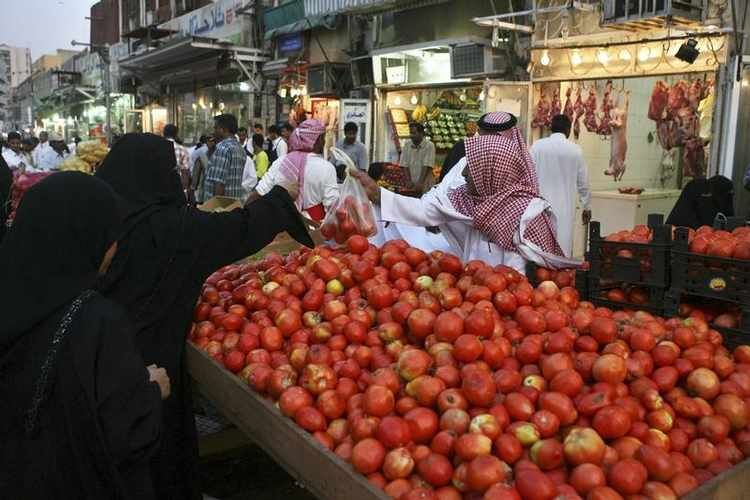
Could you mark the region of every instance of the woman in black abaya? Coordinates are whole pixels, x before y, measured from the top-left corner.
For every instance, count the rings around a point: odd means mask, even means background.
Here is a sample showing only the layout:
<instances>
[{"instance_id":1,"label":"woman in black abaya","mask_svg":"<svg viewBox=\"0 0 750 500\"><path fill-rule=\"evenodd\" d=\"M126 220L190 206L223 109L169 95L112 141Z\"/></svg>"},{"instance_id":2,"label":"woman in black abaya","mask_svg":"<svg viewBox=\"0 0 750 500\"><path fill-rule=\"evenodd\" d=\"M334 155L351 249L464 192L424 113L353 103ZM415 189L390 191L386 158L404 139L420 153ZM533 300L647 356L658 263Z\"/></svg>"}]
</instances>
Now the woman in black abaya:
<instances>
[{"instance_id":1,"label":"woman in black abaya","mask_svg":"<svg viewBox=\"0 0 750 500\"><path fill-rule=\"evenodd\" d=\"M717 175L708 179L694 179L687 183L665 223L676 226L689 227L695 229L704 225L712 225L717 214L721 213L727 217L734 216L734 186L732 181L721 175Z\"/></svg>"},{"instance_id":2,"label":"woman in black abaya","mask_svg":"<svg viewBox=\"0 0 750 500\"><path fill-rule=\"evenodd\" d=\"M201 498L196 479L197 441L192 409L190 382L184 365L186 337L197 297L206 278L217 269L263 249L280 232L286 231L303 244L313 245L288 193L278 185L267 195L241 209L225 213L209 214L187 206L175 166L174 148L165 140L152 134L127 134L116 143L95 175L111 185L122 199L125 218L118 252L103 285L103 293L126 307L136 326L136 343L146 363L155 363L167 369L173 391L164 406L164 427L159 455L152 460L152 473L158 497L163 500Z\"/></svg>"},{"instance_id":3,"label":"woman in black abaya","mask_svg":"<svg viewBox=\"0 0 750 500\"><path fill-rule=\"evenodd\" d=\"M161 427L161 386L150 381L150 374L132 341L133 331L121 307L92 290L100 274L105 271L115 249L114 232L118 222L115 195L106 184L83 173L58 173L31 188L20 205L13 226L0 247L0 318L0 402L0 498L15 499L95 500L110 499L155 499L147 460L158 449ZM161 380L166 395L168 381L164 375Z\"/></svg>"}]
</instances>

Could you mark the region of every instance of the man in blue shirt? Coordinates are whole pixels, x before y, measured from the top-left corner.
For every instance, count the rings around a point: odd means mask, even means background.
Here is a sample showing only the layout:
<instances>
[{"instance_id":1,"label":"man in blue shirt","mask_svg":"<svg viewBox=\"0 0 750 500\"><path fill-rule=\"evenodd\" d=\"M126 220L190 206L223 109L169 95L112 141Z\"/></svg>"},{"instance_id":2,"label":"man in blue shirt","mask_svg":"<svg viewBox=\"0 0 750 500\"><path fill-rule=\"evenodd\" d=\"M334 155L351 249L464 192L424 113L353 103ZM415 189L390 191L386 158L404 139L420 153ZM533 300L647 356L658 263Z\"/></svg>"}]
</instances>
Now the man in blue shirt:
<instances>
[{"instance_id":1,"label":"man in blue shirt","mask_svg":"<svg viewBox=\"0 0 750 500\"><path fill-rule=\"evenodd\" d=\"M242 185L242 177L247 155L235 137L238 129L236 117L230 114L223 114L215 117L214 137L217 142L216 148L210 160L207 170L204 185L204 201L216 196L222 196L234 198L238 200L244 199L245 195Z\"/></svg>"},{"instance_id":2,"label":"man in blue shirt","mask_svg":"<svg viewBox=\"0 0 750 500\"><path fill-rule=\"evenodd\" d=\"M368 154L365 145L357 140L358 132L358 127L356 123L352 122L347 122L344 127L344 132L345 138L339 141L335 147L343 151L352 159L358 170L367 172L369 167ZM344 178L343 171L344 165L340 162L336 162L337 171L339 178Z\"/></svg>"}]
</instances>

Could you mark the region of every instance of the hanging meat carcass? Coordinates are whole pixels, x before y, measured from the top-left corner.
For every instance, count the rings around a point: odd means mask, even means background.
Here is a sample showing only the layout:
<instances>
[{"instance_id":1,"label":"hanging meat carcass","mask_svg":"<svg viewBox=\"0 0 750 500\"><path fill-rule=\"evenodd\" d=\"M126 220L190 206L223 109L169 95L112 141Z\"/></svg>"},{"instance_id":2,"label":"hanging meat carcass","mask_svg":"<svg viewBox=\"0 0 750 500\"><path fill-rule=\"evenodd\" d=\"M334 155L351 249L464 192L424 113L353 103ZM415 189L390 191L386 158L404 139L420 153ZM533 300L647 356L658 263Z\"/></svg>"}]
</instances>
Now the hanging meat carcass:
<instances>
[{"instance_id":1,"label":"hanging meat carcass","mask_svg":"<svg viewBox=\"0 0 750 500\"><path fill-rule=\"evenodd\" d=\"M671 87L669 91L666 110L666 118L673 118L678 110L684 107L689 106L689 102L687 96L688 85L684 80L680 80Z\"/></svg>"},{"instance_id":2,"label":"hanging meat carcass","mask_svg":"<svg viewBox=\"0 0 750 500\"><path fill-rule=\"evenodd\" d=\"M619 95L620 101L617 106L613 108L613 115L610 123L611 129L611 154L609 168L603 173L613 176L613 180L617 181L621 180L624 174L626 167L625 163L627 150L627 127L630 91L627 91Z\"/></svg>"},{"instance_id":3,"label":"hanging meat carcass","mask_svg":"<svg viewBox=\"0 0 750 500\"><path fill-rule=\"evenodd\" d=\"M553 96L550 109L549 117L547 122L547 126L550 126L553 117L559 115L561 112L562 106L560 98L560 93L558 88L553 89Z\"/></svg>"},{"instance_id":4,"label":"hanging meat carcass","mask_svg":"<svg viewBox=\"0 0 750 500\"><path fill-rule=\"evenodd\" d=\"M543 129L549 125L549 121L550 105L547 99L543 87L540 91L540 97L532 122L532 128L538 128Z\"/></svg>"},{"instance_id":5,"label":"hanging meat carcass","mask_svg":"<svg viewBox=\"0 0 750 500\"><path fill-rule=\"evenodd\" d=\"M595 85L589 88L589 93L584 105L584 117L583 121L586 128L589 132L596 133L599 128L596 115L597 105L597 98Z\"/></svg>"},{"instance_id":6,"label":"hanging meat carcass","mask_svg":"<svg viewBox=\"0 0 750 500\"><path fill-rule=\"evenodd\" d=\"M704 178L706 175L705 151L703 141L700 137L691 137L685 141L683 151L683 172L685 176L696 178Z\"/></svg>"},{"instance_id":7,"label":"hanging meat carcass","mask_svg":"<svg viewBox=\"0 0 750 500\"><path fill-rule=\"evenodd\" d=\"M663 81L659 80L656 83L652 92L649 105L648 118L655 121L659 121L663 119L667 105L669 92L669 86Z\"/></svg>"},{"instance_id":8,"label":"hanging meat carcass","mask_svg":"<svg viewBox=\"0 0 750 500\"><path fill-rule=\"evenodd\" d=\"M580 136L580 122L586 111L586 108L583 101L582 96L582 86L577 86L575 103L573 106L574 113L573 124L573 129L574 137L577 141Z\"/></svg>"},{"instance_id":9,"label":"hanging meat carcass","mask_svg":"<svg viewBox=\"0 0 750 500\"><path fill-rule=\"evenodd\" d=\"M601 112L601 117L597 131L597 134L603 136L608 136L612 134L612 110L614 106L612 100L612 81L610 80L606 82L602 101Z\"/></svg>"},{"instance_id":10,"label":"hanging meat carcass","mask_svg":"<svg viewBox=\"0 0 750 500\"><path fill-rule=\"evenodd\" d=\"M656 121L657 138L662 147L668 151L675 147L683 147L682 155L684 174L690 177L701 177L705 175L705 158L704 141L701 137L701 125L699 113L701 103L710 93L710 85L705 84L702 80L697 79L689 83L681 79L671 87L667 87L663 82L658 82L653 90L648 114L649 118Z\"/></svg>"},{"instance_id":11,"label":"hanging meat carcass","mask_svg":"<svg viewBox=\"0 0 750 500\"><path fill-rule=\"evenodd\" d=\"M566 99L565 104L563 108L563 114L568 117L572 124L573 120L574 122L574 117L575 113L572 98L572 87L569 86L566 92Z\"/></svg>"}]
</instances>

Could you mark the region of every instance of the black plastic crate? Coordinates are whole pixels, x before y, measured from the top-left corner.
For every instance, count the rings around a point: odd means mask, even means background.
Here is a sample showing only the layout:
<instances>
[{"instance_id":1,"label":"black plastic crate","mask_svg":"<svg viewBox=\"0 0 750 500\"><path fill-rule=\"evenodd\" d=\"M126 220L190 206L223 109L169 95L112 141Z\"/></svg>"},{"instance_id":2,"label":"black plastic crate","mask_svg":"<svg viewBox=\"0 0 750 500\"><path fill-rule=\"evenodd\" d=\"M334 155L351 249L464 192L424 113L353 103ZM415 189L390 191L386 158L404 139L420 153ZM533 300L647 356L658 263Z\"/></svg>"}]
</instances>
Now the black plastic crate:
<instances>
[{"instance_id":1,"label":"black plastic crate","mask_svg":"<svg viewBox=\"0 0 750 500\"><path fill-rule=\"evenodd\" d=\"M525 268L525 275L530 284L534 287L537 287L540 283L536 276L537 270L541 267L532 261L526 261ZM571 284L567 286L575 287L576 285L575 280L571 280ZM556 271L559 272L563 271L568 272L572 269L561 269ZM579 269L575 269L576 275L581 272ZM550 270L551 272L555 272L554 270Z\"/></svg>"},{"instance_id":2,"label":"black plastic crate","mask_svg":"<svg viewBox=\"0 0 750 500\"><path fill-rule=\"evenodd\" d=\"M588 300L597 306L602 306L617 310L642 310L657 315L664 315L666 310L665 298L667 291L664 287L659 287L627 284L623 282L603 282L590 276L586 281L586 285ZM619 287L623 289L636 287L647 291L649 296L647 303L635 303L624 301L612 301L607 297L607 293L611 290Z\"/></svg>"},{"instance_id":3,"label":"black plastic crate","mask_svg":"<svg viewBox=\"0 0 750 500\"><path fill-rule=\"evenodd\" d=\"M648 243L632 243L608 241L600 235L601 229L600 223L595 221L590 224L589 247L587 254L591 277L624 282L635 285L665 287L669 286L670 272L671 226L664 225L664 217L660 214L649 214L648 219L648 226L653 232L652 242Z\"/></svg>"},{"instance_id":4,"label":"black plastic crate","mask_svg":"<svg viewBox=\"0 0 750 500\"><path fill-rule=\"evenodd\" d=\"M689 231L685 228L677 228L672 250L672 273L671 288L673 294L693 295L730 302L744 306L750 306L750 260L740 260L709 256L689 252Z\"/></svg>"},{"instance_id":5,"label":"black plastic crate","mask_svg":"<svg viewBox=\"0 0 750 500\"><path fill-rule=\"evenodd\" d=\"M750 308L740 308L740 319L738 328L730 328L722 327L712 323L709 326L722 334L724 341L724 345L729 349L733 349L739 345L750 344ZM691 297L676 293L670 289L665 296L665 315L669 317L678 317L680 304L683 300L695 306L714 306L718 304L727 304L727 302L718 300L708 300L704 298L696 296ZM732 306L736 308L740 306Z\"/></svg>"}]
</instances>

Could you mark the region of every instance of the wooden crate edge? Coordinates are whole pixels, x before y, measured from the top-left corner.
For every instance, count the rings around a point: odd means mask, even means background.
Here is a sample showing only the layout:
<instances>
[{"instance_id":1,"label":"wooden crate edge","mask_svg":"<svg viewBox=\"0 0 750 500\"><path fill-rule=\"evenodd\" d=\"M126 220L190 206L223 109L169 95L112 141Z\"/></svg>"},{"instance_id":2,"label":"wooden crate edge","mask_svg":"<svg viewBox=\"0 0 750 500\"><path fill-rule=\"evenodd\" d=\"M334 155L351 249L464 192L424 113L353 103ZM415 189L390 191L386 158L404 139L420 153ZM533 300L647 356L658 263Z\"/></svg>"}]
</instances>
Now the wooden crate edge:
<instances>
[{"instance_id":1,"label":"wooden crate edge","mask_svg":"<svg viewBox=\"0 0 750 500\"><path fill-rule=\"evenodd\" d=\"M329 451L284 415L270 402L259 396L238 378L232 375L197 347L188 342L187 349L188 371L205 393L227 418L245 433L291 475L321 499L340 500L387 500L387 496L373 485L363 476L353 470L351 466Z\"/></svg>"}]
</instances>

